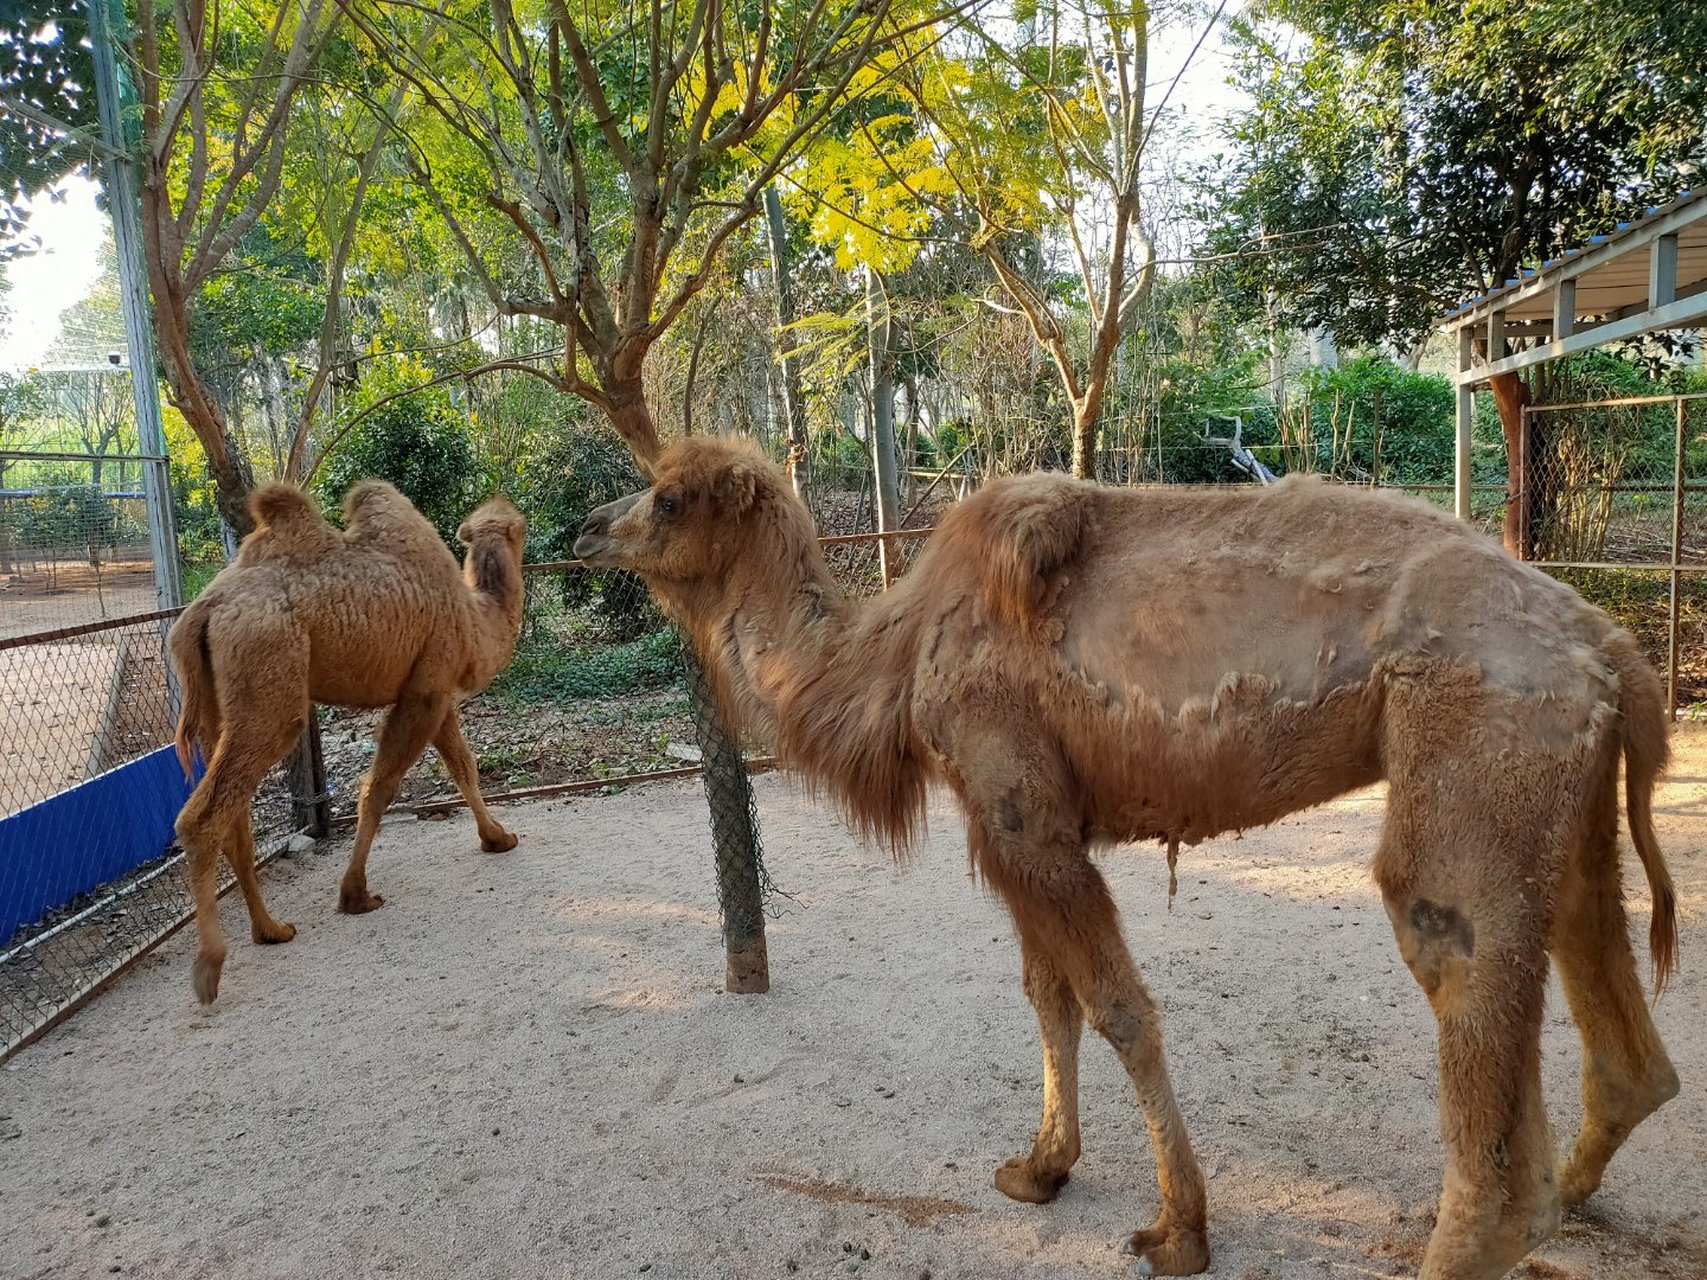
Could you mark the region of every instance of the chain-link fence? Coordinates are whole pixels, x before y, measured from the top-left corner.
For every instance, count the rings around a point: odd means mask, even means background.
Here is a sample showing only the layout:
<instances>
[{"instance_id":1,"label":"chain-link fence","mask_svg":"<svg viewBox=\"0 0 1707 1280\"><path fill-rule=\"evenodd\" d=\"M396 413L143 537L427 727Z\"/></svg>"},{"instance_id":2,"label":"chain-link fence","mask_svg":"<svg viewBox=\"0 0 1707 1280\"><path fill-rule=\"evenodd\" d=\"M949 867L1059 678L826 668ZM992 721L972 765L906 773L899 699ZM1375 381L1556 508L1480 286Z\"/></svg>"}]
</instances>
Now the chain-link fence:
<instances>
[{"instance_id":1,"label":"chain-link fence","mask_svg":"<svg viewBox=\"0 0 1707 1280\"><path fill-rule=\"evenodd\" d=\"M1707 395L1632 398L1533 406L1523 412L1515 535L1526 559L1567 581L1633 631L1656 666L1667 673L1673 709L1707 702L1707 413Z\"/></svg>"},{"instance_id":2,"label":"chain-link fence","mask_svg":"<svg viewBox=\"0 0 1707 1280\"><path fill-rule=\"evenodd\" d=\"M0 706L8 728L0 768L0 990L0 1042L8 1053L73 1008L92 990L189 918L191 909L171 828L188 789L171 746L177 708L164 639L176 611L161 611L0 639ZM640 780L697 773L703 767L723 824L744 814L756 832L746 769L737 759L706 760L703 715L697 716L682 642L634 575L562 562L527 566L525 611L514 659L491 687L461 710L488 798L522 799L562 791L612 791ZM744 833L714 825L715 877L733 964L743 941L762 950L762 904L770 887L761 858L747 859ZM361 778L372 761L373 732L384 712L356 712L321 709L323 780L338 825L352 822ZM278 855L296 833L312 780L293 788L283 764L270 775L254 802L254 828L262 861ZM883 585L874 535L825 540L832 571L850 595L874 595ZM424 814L460 803L439 759L430 751L406 781L397 808ZM916 530L893 538L892 573L901 573L925 540ZM763 765L768 743L743 742L749 761Z\"/></svg>"},{"instance_id":3,"label":"chain-link fence","mask_svg":"<svg viewBox=\"0 0 1707 1280\"><path fill-rule=\"evenodd\" d=\"M146 612L157 607L141 462L137 458L0 451L0 635L22 635Z\"/></svg>"},{"instance_id":4,"label":"chain-link fence","mask_svg":"<svg viewBox=\"0 0 1707 1280\"><path fill-rule=\"evenodd\" d=\"M177 702L164 639L177 611L161 611L0 639L0 712L7 728L0 758L0 996L0 1040L9 1052L75 1005L88 992L185 920L191 907L171 844L173 821L190 788L171 746ZM275 770L255 798L255 830L265 857L276 853L292 811L282 772Z\"/></svg>"}]
</instances>

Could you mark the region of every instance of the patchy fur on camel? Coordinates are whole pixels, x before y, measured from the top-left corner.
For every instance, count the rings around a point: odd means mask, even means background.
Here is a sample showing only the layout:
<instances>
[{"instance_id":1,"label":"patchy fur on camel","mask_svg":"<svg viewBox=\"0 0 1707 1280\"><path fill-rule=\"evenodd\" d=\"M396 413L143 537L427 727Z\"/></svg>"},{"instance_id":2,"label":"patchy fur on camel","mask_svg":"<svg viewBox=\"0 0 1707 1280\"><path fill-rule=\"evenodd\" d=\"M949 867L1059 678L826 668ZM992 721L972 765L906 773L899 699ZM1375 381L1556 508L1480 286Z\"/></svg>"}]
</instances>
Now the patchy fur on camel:
<instances>
[{"instance_id":1,"label":"patchy fur on camel","mask_svg":"<svg viewBox=\"0 0 1707 1280\"><path fill-rule=\"evenodd\" d=\"M1517 562L1459 521L1420 502L1297 478L1258 492L1121 491L1045 474L996 482L951 511L900 585L874 601L848 601L836 587L783 473L743 445L691 439L664 450L651 488L592 512L575 550L585 561L637 570L705 656L723 707L835 800L859 830L904 852L919 830L928 780L946 781L965 810L973 865L1011 910L1044 1046L1044 1114L1032 1149L997 1170L996 1185L1019 1200L1052 1199L1079 1155L1078 1046L1086 1022L1112 1045L1132 1078L1156 1155L1162 1212L1127 1245L1163 1275L1200 1272L1209 1263L1204 1186L1164 1065L1159 1013L1133 963L1093 849L1133 841L1190 842L1256 825L1385 778L1389 809L1373 867L1402 955L1437 1014L1447 1168L1424 1280L1493 1280L1556 1229L1562 1207L1588 1196L1629 1129L1677 1092L1677 1079L1647 1011L1627 933L1620 883L1617 776L1624 762L1630 831L1654 901L1650 940L1657 985L1675 965L1675 898L1649 815L1651 791L1668 753L1660 684L1631 638L1567 587ZM1548 955L1556 962L1584 1043L1584 1122L1569 1156L1557 1169L1539 1084L1539 1035Z\"/></svg>"},{"instance_id":2,"label":"patchy fur on camel","mask_svg":"<svg viewBox=\"0 0 1707 1280\"><path fill-rule=\"evenodd\" d=\"M456 703L489 684L512 654L522 615L525 522L508 502L498 498L475 511L458 530L468 552L462 569L432 527L392 485L369 479L351 488L344 502L345 530L327 525L303 490L281 484L262 486L249 499L256 525L238 555L182 614L168 638L183 697L176 747L187 776L198 748L209 766L176 821L195 905L199 944L192 984L204 1004L215 999L226 951L217 913L217 863L223 850L244 894L256 943L279 943L294 938L295 928L270 917L257 882L249 807L264 773L288 753L308 725L313 703L392 708L381 726L375 760L362 786L356 840L340 891L340 910L359 914L383 903L366 889L366 859L381 816L394 797L403 776L429 743L435 746L475 816L484 850L512 849L517 840L492 817L479 795L477 768L461 732Z\"/></svg>"}]
</instances>

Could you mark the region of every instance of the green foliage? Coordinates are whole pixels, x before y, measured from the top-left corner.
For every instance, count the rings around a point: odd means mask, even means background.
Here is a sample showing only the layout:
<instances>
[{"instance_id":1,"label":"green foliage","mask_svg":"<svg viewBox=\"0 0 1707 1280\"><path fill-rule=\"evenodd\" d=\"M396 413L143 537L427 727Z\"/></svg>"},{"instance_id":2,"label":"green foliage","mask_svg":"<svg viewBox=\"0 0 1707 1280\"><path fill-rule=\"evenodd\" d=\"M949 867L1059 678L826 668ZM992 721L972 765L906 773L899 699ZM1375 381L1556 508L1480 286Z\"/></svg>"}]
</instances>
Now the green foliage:
<instances>
[{"instance_id":1,"label":"green foliage","mask_svg":"<svg viewBox=\"0 0 1707 1280\"><path fill-rule=\"evenodd\" d=\"M646 487L625 445L606 428L576 425L558 432L526 466L519 477L521 506L529 518L533 559L572 560L573 544L590 510ZM563 606L571 608L591 604L615 639L630 641L659 631L665 624L647 592L633 575L617 569L559 574Z\"/></svg>"},{"instance_id":2,"label":"green foliage","mask_svg":"<svg viewBox=\"0 0 1707 1280\"><path fill-rule=\"evenodd\" d=\"M369 360L356 393L343 405L333 432L342 432L315 479L314 490L329 515L338 508L346 491L359 479L372 476L391 482L408 498L449 543L477 499L478 468L468 426L442 386L421 388L432 372L405 355Z\"/></svg>"},{"instance_id":3,"label":"green foliage","mask_svg":"<svg viewBox=\"0 0 1707 1280\"><path fill-rule=\"evenodd\" d=\"M88 27L84 5L63 0L25 0L0 6L0 97L76 127L93 127L96 109L92 63L87 43ZM18 239L29 217L21 204L59 181L86 161L88 151L60 132L39 122L40 117L10 109L0 112L0 246L0 257L29 250L29 239Z\"/></svg>"},{"instance_id":4,"label":"green foliage","mask_svg":"<svg viewBox=\"0 0 1707 1280\"><path fill-rule=\"evenodd\" d=\"M1380 436L1380 483L1400 486L1449 482L1453 474L1455 446L1455 391L1445 377L1412 373L1396 363L1370 355L1332 369L1310 369L1303 375L1303 390L1309 401L1317 437L1337 426L1352 435L1348 458L1354 474L1368 476L1374 473L1377 428Z\"/></svg>"},{"instance_id":5,"label":"green foliage","mask_svg":"<svg viewBox=\"0 0 1707 1280\"><path fill-rule=\"evenodd\" d=\"M675 631L665 628L618 645L568 650L546 643L524 643L493 686L495 693L517 701L560 701L579 698L620 695L665 686L680 680L684 673L680 640ZM573 573L567 577L587 577Z\"/></svg>"},{"instance_id":6,"label":"green foliage","mask_svg":"<svg viewBox=\"0 0 1707 1280\"><path fill-rule=\"evenodd\" d=\"M1675 193L1704 158L1700 121L1707 108L1707 8L1654 0L1536 0L1520 5L1450 0L1275 0L1262 11L1284 34L1238 22L1238 78L1256 103L1230 123L1230 154L1204 176L1202 217L1211 251L1229 255L1222 275L1254 316L1273 295L1287 322L1329 326L1343 341L1416 343L1437 315L1469 294L1492 288Z\"/></svg>"}]
</instances>

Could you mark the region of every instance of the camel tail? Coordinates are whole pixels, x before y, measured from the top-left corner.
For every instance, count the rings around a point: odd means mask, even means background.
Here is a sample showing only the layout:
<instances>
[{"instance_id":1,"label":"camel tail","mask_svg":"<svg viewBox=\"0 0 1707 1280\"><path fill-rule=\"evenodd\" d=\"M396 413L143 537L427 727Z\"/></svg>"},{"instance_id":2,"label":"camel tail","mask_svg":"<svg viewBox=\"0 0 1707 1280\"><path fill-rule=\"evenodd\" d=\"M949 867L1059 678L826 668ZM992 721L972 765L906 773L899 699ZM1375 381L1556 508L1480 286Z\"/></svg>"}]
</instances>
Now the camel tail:
<instances>
[{"instance_id":1,"label":"camel tail","mask_svg":"<svg viewBox=\"0 0 1707 1280\"><path fill-rule=\"evenodd\" d=\"M1659 679L1631 636L1620 632L1612 656L1619 676L1622 737L1626 777L1626 803L1631 836L1648 881L1652 902L1650 940L1656 1000L1678 966L1677 950L1676 893L1653 826L1651 804L1653 788L1669 757L1668 730L1663 688Z\"/></svg>"},{"instance_id":2,"label":"camel tail","mask_svg":"<svg viewBox=\"0 0 1707 1280\"><path fill-rule=\"evenodd\" d=\"M210 652L207 641L207 611L193 603L180 617L170 632L168 644L179 681L181 708L176 733L176 753L187 779L193 778L193 756L199 746L205 761L209 758L221 734L221 723Z\"/></svg>"}]
</instances>

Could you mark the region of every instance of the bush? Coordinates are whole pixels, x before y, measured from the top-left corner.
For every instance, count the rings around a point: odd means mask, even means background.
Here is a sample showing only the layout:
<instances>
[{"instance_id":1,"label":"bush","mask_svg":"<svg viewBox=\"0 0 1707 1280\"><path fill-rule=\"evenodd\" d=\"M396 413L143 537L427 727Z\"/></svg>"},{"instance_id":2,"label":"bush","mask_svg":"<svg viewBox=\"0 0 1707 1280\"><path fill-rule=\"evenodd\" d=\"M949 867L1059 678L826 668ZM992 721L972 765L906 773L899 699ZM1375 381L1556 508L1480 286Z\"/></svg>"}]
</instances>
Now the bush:
<instances>
[{"instance_id":1,"label":"bush","mask_svg":"<svg viewBox=\"0 0 1707 1280\"><path fill-rule=\"evenodd\" d=\"M1374 472L1378 403L1381 483L1403 485L1451 483L1455 449L1455 390L1447 378L1410 372L1394 362L1375 356L1364 356L1332 369L1310 369L1302 375L1303 392L1311 406L1312 434L1319 440L1330 437L1336 411L1342 430L1351 430L1349 465L1366 477Z\"/></svg>"},{"instance_id":2,"label":"bush","mask_svg":"<svg viewBox=\"0 0 1707 1280\"><path fill-rule=\"evenodd\" d=\"M346 422L367 411L339 441L320 468L313 487L329 516L338 509L347 490L360 478L377 477L394 484L453 546L455 531L475 504L478 485L478 466L468 427L443 387L432 387L386 399L430 380L431 369L402 356L372 361L341 418Z\"/></svg>"},{"instance_id":3,"label":"bush","mask_svg":"<svg viewBox=\"0 0 1707 1280\"><path fill-rule=\"evenodd\" d=\"M566 426L536 458L532 458L520 471L520 501L530 520L530 559L563 560L573 559L573 545L589 511L646 486L625 445L607 426ZM643 585L633 575L619 570L601 570L558 574L564 607L592 605L614 640L629 641L664 629L664 621Z\"/></svg>"},{"instance_id":4,"label":"bush","mask_svg":"<svg viewBox=\"0 0 1707 1280\"><path fill-rule=\"evenodd\" d=\"M497 692L519 701L558 701L589 697L621 695L672 684L683 676L681 641L673 631L662 629L621 644L599 648L567 650L545 643L523 645L493 686ZM580 574L569 574L572 579L587 576Z\"/></svg>"}]
</instances>

